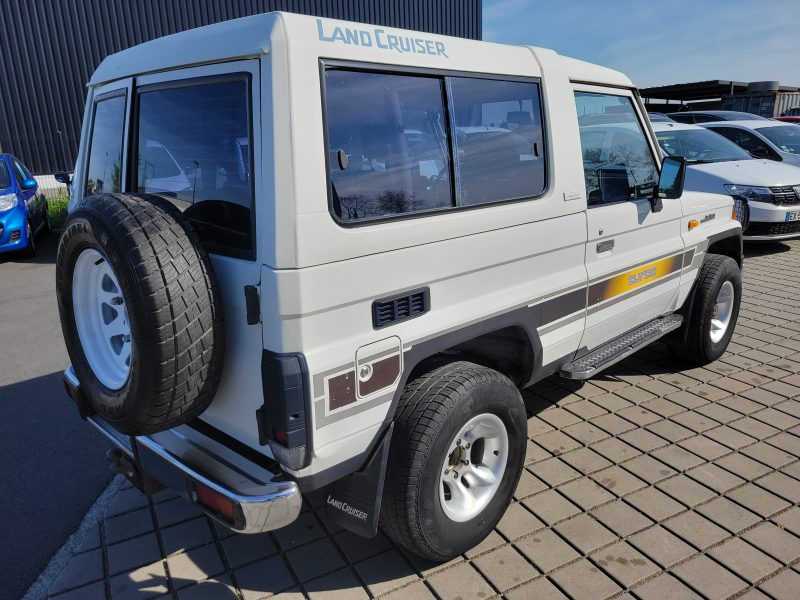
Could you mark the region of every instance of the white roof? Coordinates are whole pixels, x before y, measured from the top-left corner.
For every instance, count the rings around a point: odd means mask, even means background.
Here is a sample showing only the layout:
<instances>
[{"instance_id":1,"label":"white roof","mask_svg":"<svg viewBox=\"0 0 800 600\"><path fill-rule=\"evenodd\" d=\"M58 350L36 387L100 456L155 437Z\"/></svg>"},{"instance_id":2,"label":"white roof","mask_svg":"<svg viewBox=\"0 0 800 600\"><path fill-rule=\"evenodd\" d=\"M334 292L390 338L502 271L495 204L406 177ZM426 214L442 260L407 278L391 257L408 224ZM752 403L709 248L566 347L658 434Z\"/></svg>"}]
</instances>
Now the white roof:
<instances>
[{"instance_id":1,"label":"white roof","mask_svg":"<svg viewBox=\"0 0 800 600\"><path fill-rule=\"evenodd\" d=\"M582 61L560 56L553 51L540 48L505 45L372 25L327 19L282 12L274 12L240 18L189 30L150 41L105 57L92 76L89 85L93 86L128 77L189 66L253 57L279 51L278 47L302 60L310 57L349 60L509 75L541 76L541 69L566 72L574 81L596 82L631 87L631 81L622 73ZM392 39L409 44L403 52L388 45ZM358 41L365 38L371 43L362 45ZM529 60L532 52L536 60Z\"/></svg>"},{"instance_id":2,"label":"white roof","mask_svg":"<svg viewBox=\"0 0 800 600\"><path fill-rule=\"evenodd\" d=\"M682 130L693 130L704 129L696 125L680 123L676 122L675 123L663 122L657 121L659 122L651 122L652 127L655 132L667 131Z\"/></svg>"},{"instance_id":3,"label":"white roof","mask_svg":"<svg viewBox=\"0 0 800 600\"><path fill-rule=\"evenodd\" d=\"M784 122L768 120L734 120L732 121L718 121L703 123L704 126L722 126L733 125L745 127L751 129L780 126L792 126L792 124Z\"/></svg>"}]
</instances>

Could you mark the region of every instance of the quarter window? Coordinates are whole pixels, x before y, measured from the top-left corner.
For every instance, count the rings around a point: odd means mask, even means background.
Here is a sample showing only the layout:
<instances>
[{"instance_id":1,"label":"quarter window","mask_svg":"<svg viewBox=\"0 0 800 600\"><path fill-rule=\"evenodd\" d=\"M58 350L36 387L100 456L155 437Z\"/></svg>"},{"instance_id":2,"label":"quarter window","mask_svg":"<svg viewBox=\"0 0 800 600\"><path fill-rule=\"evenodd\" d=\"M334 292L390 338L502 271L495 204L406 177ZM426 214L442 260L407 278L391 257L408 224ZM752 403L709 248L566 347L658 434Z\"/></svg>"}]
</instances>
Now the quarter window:
<instances>
[{"instance_id":1,"label":"quarter window","mask_svg":"<svg viewBox=\"0 0 800 600\"><path fill-rule=\"evenodd\" d=\"M341 222L358 222L538 196L545 188L542 126L538 84L531 82L370 72L330 67L325 73L327 148L332 212Z\"/></svg>"},{"instance_id":2,"label":"quarter window","mask_svg":"<svg viewBox=\"0 0 800 600\"><path fill-rule=\"evenodd\" d=\"M453 78L449 80L455 125L456 175L459 205L472 205L537 196L544 190L544 170L541 117L537 84L527 82L501 81L473 78Z\"/></svg>"},{"instance_id":3,"label":"quarter window","mask_svg":"<svg viewBox=\"0 0 800 600\"><path fill-rule=\"evenodd\" d=\"M121 191L121 172L125 106L126 100L125 95L118 95L108 98L102 99L95 104L93 126L90 147L85 194L88 195Z\"/></svg>"},{"instance_id":4,"label":"quarter window","mask_svg":"<svg viewBox=\"0 0 800 600\"><path fill-rule=\"evenodd\" d=\"M247 78L237 76L230 80L142 90L139 95L136 165L136 188L138 192L156 193L169 197L191 223L210 252L251 258L253 250L252 221L253 191L251 177L249 86Z\"/></svg>"},{"instance_id":5,"label":"quarter window","mask_svg":"<svg viewBox=\"0 0 800 600\"><path fill-rule=\"evenodd\" d=\"M588 205L607 204L650 196L658 182L658 170L630 97L576 91L575 98L578 117Z\"/></svg>"}]
</instances>

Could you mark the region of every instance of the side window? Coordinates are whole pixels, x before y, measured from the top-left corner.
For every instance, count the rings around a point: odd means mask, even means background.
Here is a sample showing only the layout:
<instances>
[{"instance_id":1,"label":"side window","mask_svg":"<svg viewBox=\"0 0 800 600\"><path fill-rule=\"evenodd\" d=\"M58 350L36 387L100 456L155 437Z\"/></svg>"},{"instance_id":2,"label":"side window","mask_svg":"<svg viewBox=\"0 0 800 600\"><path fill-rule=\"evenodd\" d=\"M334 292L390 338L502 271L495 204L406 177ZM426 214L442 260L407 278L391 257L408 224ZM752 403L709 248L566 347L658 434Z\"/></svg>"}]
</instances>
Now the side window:
<instances>
[{"instance_id":1,"label":"side window","mask_svg":"<svg viewBox=\"0 0 800 600\"><path fill-rule=\"evenodd\" d=\"M762 140L755 135L745 130L731 127L715 127L711 130L720 134L732 141L745 150L751 153L761 154L764 157L768 157L774 160L780 160L780 157Z\"/></svg>"},{"instance_id":2,"label":"side window","mask_svg":"<svg viewBox=\"0 0 800 600\"><path fill-rule=\"evenodd\" d=\"M5 162L0 158L0 190L4 190L11 186L11 179Z\"/></svg>"},{"instance_id":3,"label":"side window","mask_svg":"<svg viewBox=\"0 0 800 600\"><path fill-rule=\"evenodd\" d=\"M15 174L19 183L21 183L26 180L34 179L33 175L27 167L17 159L15 157L12 161L14 166Z\"/></svg>"},{"instance_id":4,"label":"side window","mask_svg":"<svg viewBox=\"0 0 800 600\"><path fill-rule=\"evenodd\" d=\"M449 83L453 109L457 188L459 205L471 205L538 196L545 190L545 176L541 114L538 85L534 83L467 78L449 78Z\"/></svg>"},{"instance_id":5,"label":"side window","mask_svg":"<svg viewBox=\"0 0 800 600\"><path fill-rule=\"evenodd\" d=\"M589 206L632 200L650 195L658 180L658 169L630 97L575 91L575 98L578 118L587 197Z\"/></svg>"},{"instance_id":6,"label":"side window","mask_svg":"<svg viewBox=\"0 0 800 600\"><path fill-rule=\"evenodd\" d=\"M395 216L444 208L453 206L450 177L451 169L446 117L443 99L443 81L438 78L330 69L325 74L327 137L333 213L342 221L350 222Z\"/></svg>"},{"instance_id":7,"label":"side window","mask_svg":"<svg viewBox=\"0 0 800 600\"><path fill-rule=\"evenodd\" d=\"M135 158L136 188L138 192L158 193L169 197L191 223L210 252L251 259L253 252L252 215L254 201L251 173L249 78L237 75L227 80L166 87L143 88L138 95L137 145Z\"/></svg>"},{"instance_id":8,"label":"side window","mask_svg":"<svg viewBox=\"0 0 800 600\"><path fill-rule=\"evenodd\" d=\"M119 95L100 100L95 103L93 126L91 137L85 194L87 195L121 191L121 180L122 148L126 99L124 95Z\"/></svg>"},{"instance_id":9,"label":"side window","mask_svg":"<svg viewBox=\"0 0 800 600\"><path fill-rule=\"evenodd\" d=\"M538 83L478 78L396 74L361 71L333 67L325 71L325 114L332 214L341 222L357 222L539 196L545 189L545 170L541 107Z\"/></svg>"}]
</instances>

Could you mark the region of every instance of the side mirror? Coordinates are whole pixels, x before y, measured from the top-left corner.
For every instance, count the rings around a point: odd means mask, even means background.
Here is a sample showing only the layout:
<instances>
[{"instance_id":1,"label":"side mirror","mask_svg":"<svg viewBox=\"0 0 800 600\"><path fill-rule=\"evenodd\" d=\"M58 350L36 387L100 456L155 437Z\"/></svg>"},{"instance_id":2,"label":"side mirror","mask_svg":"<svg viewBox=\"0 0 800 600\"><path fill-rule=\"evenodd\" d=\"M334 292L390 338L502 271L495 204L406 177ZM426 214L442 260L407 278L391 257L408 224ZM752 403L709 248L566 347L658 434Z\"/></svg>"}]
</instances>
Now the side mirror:
<instances>
[{"instance_id":1,"label":"side mirror","mask_svg":"<svg viewBox=\"0 0 800 600\"><path fill-rule=\"evenodd\" d=\"M21 187L25 190L35 189L38 185L38 184L35 179L31 178L27 179L26 179L21 182Z\"/></svg>"},{"instance_id":2,"label":"side mirror","mask_svg":"<svg viewBox=\"0 0 800 600\"><path fill-rule=\"evenodd\" d=\"M69 173L63 172L56 172L54 175L54 179L58 182L67 185L71 185L71 177Z\"/></svg>"},{"instance_id":3,"label":"side mirror","mask_svg":"<svg viewBox=\"0 0 800 600\"><path fill-rule=\"evenodd\" d=\"M754 158L761 159L770 159L770 153L768 149L764 147L757 147L749 152Z\"/></svg>"},{"instance_id":4,"label":"side mirror","mask_svg":"<svg viewBox=\"0 0 800 600\"><path fill-rule=\"evenodd\" d=\"M659 204L661 199L677 199L682 195L683 191L686 167L686 160L682 157L674 157L670 156L662 159L662 167L659 179L657 193L653 196L654 203L657 199Z\"/></svg>"}]
</instances>

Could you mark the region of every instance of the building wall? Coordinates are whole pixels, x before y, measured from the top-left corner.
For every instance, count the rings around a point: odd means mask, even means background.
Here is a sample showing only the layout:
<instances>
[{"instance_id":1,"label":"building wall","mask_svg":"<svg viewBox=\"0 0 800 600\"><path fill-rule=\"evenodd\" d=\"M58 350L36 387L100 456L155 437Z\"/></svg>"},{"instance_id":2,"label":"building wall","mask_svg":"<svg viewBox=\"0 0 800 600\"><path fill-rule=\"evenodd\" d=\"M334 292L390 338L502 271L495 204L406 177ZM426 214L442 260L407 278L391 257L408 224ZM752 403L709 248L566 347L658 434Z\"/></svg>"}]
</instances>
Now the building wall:
<instances>
[{"instance_id":1,"label":"building wall","mask_svg":"<svg viewBox=\"0 0 800 600\"><path fill-rule=\"evenodd\" d=\"M481 38L481 0L0 0L0 151L16 154L37 174L72 169L77 152L86 91L85 84L96 67L106 55L155 38L196 27L253 14L281 10L477 39Z\"/></svg>"}]
</instances>

